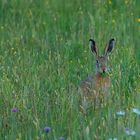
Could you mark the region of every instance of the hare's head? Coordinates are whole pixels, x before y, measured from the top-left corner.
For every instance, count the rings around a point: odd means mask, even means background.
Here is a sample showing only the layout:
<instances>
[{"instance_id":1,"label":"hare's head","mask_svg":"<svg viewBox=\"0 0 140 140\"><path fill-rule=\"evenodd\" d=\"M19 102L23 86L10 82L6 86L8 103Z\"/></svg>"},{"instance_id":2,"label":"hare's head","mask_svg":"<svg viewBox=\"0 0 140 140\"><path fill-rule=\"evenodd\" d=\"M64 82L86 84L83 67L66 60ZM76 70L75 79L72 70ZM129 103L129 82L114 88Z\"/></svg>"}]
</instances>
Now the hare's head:
<instances>
[{"instance_id":1,"label":"hare's head","mask_svg":"<svg viewBox=\"0 0 140 140\"><path fill-rule=\"evenodd\" d=\"M106 73L107 69L107 65L108 57L109 54L112 50L115 44L115 40L113 39L110 40L106 48L105 47L104 55L100 56L98 53L98 52L95 41L91 39L89 41L90 44L88 45L90 46L92 51L95 55L96 59L96 68L97 72L102 73Z\"/></svg>"}]
</instances>

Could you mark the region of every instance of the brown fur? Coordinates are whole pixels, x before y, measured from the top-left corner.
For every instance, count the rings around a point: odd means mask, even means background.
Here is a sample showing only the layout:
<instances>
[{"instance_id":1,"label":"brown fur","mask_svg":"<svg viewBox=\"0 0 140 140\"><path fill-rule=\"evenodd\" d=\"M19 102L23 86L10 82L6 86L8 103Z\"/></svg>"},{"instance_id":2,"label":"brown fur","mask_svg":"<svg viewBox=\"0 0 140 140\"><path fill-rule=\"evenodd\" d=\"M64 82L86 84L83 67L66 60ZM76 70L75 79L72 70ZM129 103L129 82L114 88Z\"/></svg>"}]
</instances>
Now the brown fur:
<instances>
[{"instance_id":1,"label":"brown fur","mask_svg":"<svg viewBox=\"0 0 140 140\"><path fill-rule=\"evenodd\" d=\"M94 105L94 108L98 107L102 104L101 103L102 98L104 101L104 97L107 97L109 93L109 89L111 85L111 83L109 75L106 74L107 67L107 63L108 53L110 53L112 50L114 43L114 39L113 39L111 40L110 40L109 44L106 48L105 51L105 55L103 56L99 56L98 53L97 49L93 40L90 40L90 44L92 52L95 54L96 58L96 73L89 76L83 81L81 82L80 87L81 98L82 102L81 107L84 112L89 108L89 107ZM107 75L102 75L105 74Z\"/></svg>"}]
</instances>

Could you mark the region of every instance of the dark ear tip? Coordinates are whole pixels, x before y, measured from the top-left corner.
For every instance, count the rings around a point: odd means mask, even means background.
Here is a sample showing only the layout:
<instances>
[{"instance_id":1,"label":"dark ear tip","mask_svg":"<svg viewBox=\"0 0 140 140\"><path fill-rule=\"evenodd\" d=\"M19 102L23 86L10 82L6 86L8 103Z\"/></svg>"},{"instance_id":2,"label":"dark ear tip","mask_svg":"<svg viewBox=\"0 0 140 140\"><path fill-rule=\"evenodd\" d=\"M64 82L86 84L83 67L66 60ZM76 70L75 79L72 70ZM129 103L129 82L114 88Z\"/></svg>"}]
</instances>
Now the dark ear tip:
<instances>
[{"instance_id":1,"label":"dark ear tip","mask_svg":"<svg viewBox=\"0 0 140 140\"><path fill-rule=\"evenodd\" d=\"M115 39L113 38L109 40L111 41L109 42L115 41Z\"/></svg>"},{"instance_id":2,"label":"dark ear tip","mask_svg":"<svg viewBox=\"0 0 140 140\"><path fill-rule=\"evenodd\" d=\"M112 43L114 44L116 41L113 37L111 40L110 38L109 44L113 44Z\"/></svg>"},{"instance_id":3,"label":"dark ear tip","mask_svg":"<svg viewBox=\"0 0 140 140\"><path fill-rule=\"evenodd\" d=\"M89 39L89 42L91 47L95 46L95 41L93 39Z\"/></svg>"},{"instance_id":4,"label":"dark ear tip","mask_svg":"<svg viewBox=\"0 0 140 140\"><path fill-rule=\"evenodd\" d=\"M89 39L89 41L94 42L94 40L93 39Z\"/></svg>"},{"instance_id":5,"label":"dark ear tip","mask_svg":"<svg viewBox=\"0 0 140 140\"><path fill-rule=\"evenodd\" d=\"M89 42L93 42L91 43L95 45L95 41L93 39L89 39Z\"/></svg>"}]
</instances>

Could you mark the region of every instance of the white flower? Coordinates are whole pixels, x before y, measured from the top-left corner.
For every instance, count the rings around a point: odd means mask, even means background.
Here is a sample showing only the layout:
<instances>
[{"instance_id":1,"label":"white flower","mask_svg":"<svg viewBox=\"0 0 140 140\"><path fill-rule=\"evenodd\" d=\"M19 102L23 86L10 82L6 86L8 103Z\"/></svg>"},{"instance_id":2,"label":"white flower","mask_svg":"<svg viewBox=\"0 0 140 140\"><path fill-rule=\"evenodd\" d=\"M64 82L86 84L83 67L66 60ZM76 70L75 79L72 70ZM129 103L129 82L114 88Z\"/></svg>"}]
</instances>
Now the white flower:
<instances>
[{"instance_id":1,"label":"white flower","mask_svg":"<svg viewBox=\"0 0 140 140\"><path fill-rule=\"evenodd\" d=\"M107 140L119 140L116 138L110 138Z\"/></svg>"},{"instance_id":2,"label":"white flower","mask_svg":"<svg viewBox=\"0 0 140 140\"><path fill-rule=\"evenodd\" d=\"M126 134L130 136L135 136L136 134L136 132L134 130L127 128L126 127L125 132Z\"/></svg>"},{"instance_id":3,"label":"white flower","mask_svg":"<svg viewBox=\"0 0 140 140\"><path fill-rule=\"evenodd\" d=\"M136 108L132 108L132 112L138 114L136 115L140 115L140 110Z\"/></svg>"},{"instance_id":4,"label":"white flower","mask_svg":"<svg viewBox=\"0 0 140 140\"><path fill-rule=\"evenodd\" d=\"M119 111L115 113L119 116L124 116L125 114L125 112L123 111Z\"/></svg>"}]
</instances>

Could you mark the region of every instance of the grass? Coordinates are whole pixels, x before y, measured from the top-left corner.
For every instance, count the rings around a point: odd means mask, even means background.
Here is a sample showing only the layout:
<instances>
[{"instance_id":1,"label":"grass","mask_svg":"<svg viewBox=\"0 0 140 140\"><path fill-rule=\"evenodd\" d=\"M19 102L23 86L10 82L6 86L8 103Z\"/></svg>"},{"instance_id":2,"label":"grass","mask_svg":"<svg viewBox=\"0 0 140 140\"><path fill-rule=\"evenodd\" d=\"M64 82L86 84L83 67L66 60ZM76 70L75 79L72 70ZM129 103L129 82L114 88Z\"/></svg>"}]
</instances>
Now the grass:
<instances>
[{"instance_id":1,"label":"grass","mask_svg":"<svg viewBox=\"0 0 140 140\"><path fill-rule=\"evenodd\" d=\"M140 140L140 116L136 113L132 113L132 108L136 108L140 109L140 52L139 41L140 33L140 12L139 8L140 2L137 0L123 0L113 1L109 0L103 1L69 0L33 0L10 0L12 1L1 0L0 5L0 92L0 140L44 140L42 139L57 140L62 137L68 140L91 140L95 139L102 140L106 140L116 138L119 140ZM89 37L94 37L97 43L98 47L102 51L111 37L115 37L117 41L116 46L110 57L110 64L112 84L111 94L105 107L96 111L92 110L85 117L79 110L79 96L78 91L79 83L90 73L94 70L94 58L91 53L88 44ZM133 130L137 133L133 136L125 133L128 128ZM116 111L125 111L125 116L120 116L116 115ZM46 127L52 128L48 133L42 130ZM12 108L17 108L18 112L11 112Z\"/></svg>"}]
</instances>

